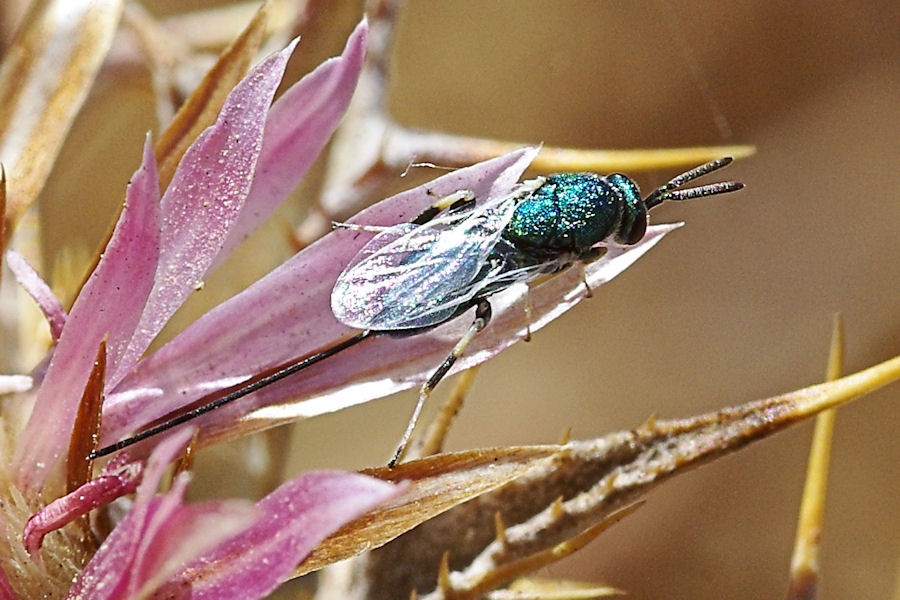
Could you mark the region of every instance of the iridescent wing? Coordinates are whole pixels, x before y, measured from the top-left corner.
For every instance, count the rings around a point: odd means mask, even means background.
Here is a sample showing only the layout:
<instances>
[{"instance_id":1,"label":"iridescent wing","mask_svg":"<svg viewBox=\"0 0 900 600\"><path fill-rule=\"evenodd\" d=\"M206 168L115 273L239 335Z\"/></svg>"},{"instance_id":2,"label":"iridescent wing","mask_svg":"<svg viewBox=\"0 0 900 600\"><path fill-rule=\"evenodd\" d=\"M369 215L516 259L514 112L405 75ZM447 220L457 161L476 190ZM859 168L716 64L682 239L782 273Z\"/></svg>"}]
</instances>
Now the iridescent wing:
<instances>
[{"instance_id":1,"label":"iridescent wing","mask_svg":"<svg viewBox=\"0 0 900 600\"><path fill-rule=\"evenodd\" d=\"M476 278L484 269L488 258L515 210L517 191L469 210L442 215L423 225L401 224L379 234L369 242L339 276L332 292L331 302L334 315L341 322L355 328L379 330L398 330L432 326L447 320L464 304L475 296L481 288Z\"/></svg>"}]
</instances>

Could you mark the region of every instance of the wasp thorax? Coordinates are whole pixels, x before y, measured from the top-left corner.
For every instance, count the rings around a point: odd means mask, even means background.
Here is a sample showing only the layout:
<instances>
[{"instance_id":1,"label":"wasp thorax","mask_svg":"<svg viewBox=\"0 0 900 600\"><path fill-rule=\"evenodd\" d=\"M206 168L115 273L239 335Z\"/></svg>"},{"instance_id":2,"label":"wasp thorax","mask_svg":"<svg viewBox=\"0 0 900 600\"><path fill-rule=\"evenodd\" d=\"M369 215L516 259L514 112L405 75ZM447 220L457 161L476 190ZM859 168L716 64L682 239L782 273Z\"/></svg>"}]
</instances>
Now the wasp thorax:
<instances>
[{"instance_id":1,"label":"wasp thorax","mask_svg":"<svg viewBox=\"0 0 900 600\"><path fill-rule=\"evenodd\" d=\"M579 254L600 243L611 239L620 244L632 244L641 239L646 228L646 213L636 185L629 179L621 175L601 176L589 173L565 173L548 176L543 185L519 203L503 235L518 247L536 251L571 251Z\"/></svg>"}]
</instances>

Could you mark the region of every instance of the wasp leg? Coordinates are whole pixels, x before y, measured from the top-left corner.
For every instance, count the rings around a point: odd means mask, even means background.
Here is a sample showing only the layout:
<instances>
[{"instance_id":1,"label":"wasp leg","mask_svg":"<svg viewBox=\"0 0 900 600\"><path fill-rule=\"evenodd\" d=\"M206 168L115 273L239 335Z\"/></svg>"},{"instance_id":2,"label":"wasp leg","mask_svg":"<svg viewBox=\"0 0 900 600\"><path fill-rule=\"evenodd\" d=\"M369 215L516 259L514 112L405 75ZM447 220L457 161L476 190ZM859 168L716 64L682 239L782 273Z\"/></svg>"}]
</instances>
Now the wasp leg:
<instances>
[{"instance_id":1,"label":"wasp leg","mask_svg":"<svg viewBox=\"0 0 900 600\"><path fill-rule=\"evenodd\" d=\"M588 249L580 255L578 265L580 277L586 289L586 297L590 298L594 296L591 288L586 279L585 269L585 265L597 260L602 257L607 253L607 249L602 247Z\"/></svg>"},{"instance_id":2,"label":"wasp leg","mask_svg":"<svg viewBox=\"0 0 900 600\"><path fill-rule=\"evenodd\" d=\"M381 233L390 229L390 226L363 225L332 221L332 229L338 229L354 231L362 231L376 233Z\"/></svg>"},{"instance_id":3,"label":"wasp leg","mask_svg":"<svg viewBox=\"0 0 900 600\"><path fill-rule=\"evenodd\" d=\"M477 365L460 373L450 394L442 403L437 414L431 421L426 431L411 442L405 455L408 460L417 459L436 454L442 450L446 437L453 423L460 411L470 388L474 381L479 365Z\"/></svg>"},{"instance_id":4,"label":"wasp leg","mask_svg":"<svg viewBox=\"0 0 900 600\"><path fill-rule=\"evenodd\" d=\"M423 225L430 221L444 210L451 212L470 208L475 202L475 195L470 190L462 190L438 199L434 204L427 208L409 223L416 225ZM381 233L392 228L394 226L384 226L353 224L344 222L332 221L332 229L339 229L355 231L362 231L376 233ZM429 191L428 195L435 195Z\"/></svg>"},{"instance_id":5,"label":"wasp leg","mask_svg":"<svg viewBox=\"0 0 900 600\"><path fill-rule=\"evenodd\" d=\"M399 462L405 451L414 430L424 404L434 389L452 367L476 334L483 330L490 320L491 316L491 308L488 300L482 300L477 304L475 319L463 337L459 340L450 353L420 388L417 402L403 435L393 456L387 465L392 468Z\"/></svg>"},{"instance_id":6,"label":"wasp leg","mask_svg":"<svg viewBox=\"0 0 900 600\"><path fill-rule=\"evenodd\" d=\"M526 342L530 342L532 337L531 326L533 307L530 293L531 289L531 285L529 282L526 292L524 312L526 320L526 334L522 341Z\"/></svg>"},{"instance_id":7,"label":"wasp leg","mask_svg":"<svg viewBox=\"0 0 900 600\"><path fill-rule=\"evenodd\" d=\"M431 206L427 208L414 219L411 223L417 225L423 225L430 221L440 213L445 210L452 212L470 207L474 204L475 198L474 194L469 190L461 190L447 196L439 197ZM429 190L427 195L437 196Z\"/></svg>"},{"instance_id":8,"label":"wasp leg","mask_svg":"<svg viewBox=\"0 0 900 600\"><path fill-rule=\"evenodd\" d=\"M586 297L589 298L593 297L593 293L591 288L588 282L587 282L584 264L583 262L579 262L578 267L581 280L586 290Z\"/></svg>"}]
</instances>

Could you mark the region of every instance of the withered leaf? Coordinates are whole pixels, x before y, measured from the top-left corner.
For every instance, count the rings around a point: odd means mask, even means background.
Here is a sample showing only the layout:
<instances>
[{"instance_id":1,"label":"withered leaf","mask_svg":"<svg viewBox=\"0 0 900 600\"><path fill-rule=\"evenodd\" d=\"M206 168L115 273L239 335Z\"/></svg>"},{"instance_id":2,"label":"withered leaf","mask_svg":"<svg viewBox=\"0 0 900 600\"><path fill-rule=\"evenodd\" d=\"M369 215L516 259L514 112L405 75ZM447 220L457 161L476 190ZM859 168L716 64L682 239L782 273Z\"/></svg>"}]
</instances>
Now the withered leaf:
<instances>
[{"instance_id":1,"label":"withered leaf","mask_svg":"<svg viewBox=\"0 0 900 600\"><path fill-rule=\"evenodd\" d=\"M41 191L74 119L79 110L110 47L122 10L122 0L48 0L34 3L0 65L0 161L4 164L9 178L8 187L7 225L12 228Z\"/></svg>"},{"instance_id":2,"label":"withered leaf","mask_svg":"<svg viewBox=\"0 0 900 600\"><path fill-rule=\"evenodd\" d=\"M538 466L559 448L555 446L534 446L536 447L476 450L438 455L401 464L393 468L385 467L367 470L362 472L389 481L405 481L410 485L406 492L389 503L348 524L318 547L299 567L294 575L300 575L381 545L439 514L472 498L501 486L520 477Z\"/></svg>"},{"instance_id":3,"label":"withered leaf","mask_svg":"<svg viewBox=\"0 0 900 600\"><path fill-rule=\"evenodd\" d=\"M105 337L100 343L93 367L87 381L78 410L68 451L66 465L66 493L72 493L90 480L92 467L88 454L96 448L99 438L103 392L107 362L107 341ZM89 520L86 515L75 520L75 526L78 530L82 543L89 544L93 541Z\"/></svg>"}]
</instances>

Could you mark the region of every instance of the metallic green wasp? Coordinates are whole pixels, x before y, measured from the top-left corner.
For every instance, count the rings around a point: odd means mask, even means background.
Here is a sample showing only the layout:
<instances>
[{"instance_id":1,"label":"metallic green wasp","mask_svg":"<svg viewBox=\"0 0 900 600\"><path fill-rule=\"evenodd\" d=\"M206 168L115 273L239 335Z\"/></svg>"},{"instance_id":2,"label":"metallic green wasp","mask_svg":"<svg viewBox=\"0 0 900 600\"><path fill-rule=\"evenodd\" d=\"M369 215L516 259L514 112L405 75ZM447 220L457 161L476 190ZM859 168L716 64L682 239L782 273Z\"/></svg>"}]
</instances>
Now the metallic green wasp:
<instances>
[{"instance_id":1,"label":"metallic green wasp","mask_svg":"<svg viewBox=\"0 0 900 600\"><path fill-rule=\"evenodd\" d=\"M630 246L639 243L647 228L649 210L665 201L677 201L732 192L744 187L739 182L723 182L682 189L686 183L729 165L731 159L722 157L684 173L642 198L636 183L622 174L562 173L523 182L506 195L481 204L465 189L436 203L411 222L383 228L337 225L341 228L373 230L377 232L338 277L331 295L331 308L337 320L362 332L315 354L304 357L267 376L237 388L225 395L92 454L101 457L192 419L286 377L373 336L405 336L419 334L475 309L473 322L466 333L420 389L419 399L391 464L401 459L426 398L462 354L470 340L489 324L491 313L490 297L516 283L529 283L577 264L596 260L609 245Z\"/></svg>"}]
</instances>

